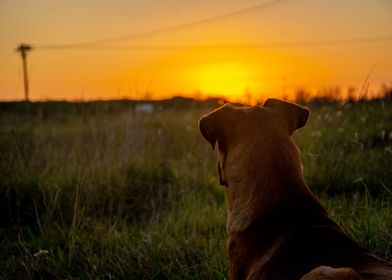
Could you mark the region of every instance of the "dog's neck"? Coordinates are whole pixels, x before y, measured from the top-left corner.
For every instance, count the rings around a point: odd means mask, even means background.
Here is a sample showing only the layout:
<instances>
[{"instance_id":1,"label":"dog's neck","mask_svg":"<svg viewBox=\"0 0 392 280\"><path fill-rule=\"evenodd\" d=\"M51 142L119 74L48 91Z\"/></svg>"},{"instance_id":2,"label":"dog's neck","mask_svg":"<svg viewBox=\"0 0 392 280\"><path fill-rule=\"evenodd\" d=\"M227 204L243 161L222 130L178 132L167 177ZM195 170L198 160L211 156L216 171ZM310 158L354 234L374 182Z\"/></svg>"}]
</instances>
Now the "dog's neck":
<instances>
[{"instance_id":1,"label":"dog's neck","mask_svg":"<svg viewBox=\"0 0 392 280\"><path fill-rule=\"evenodd\" d=\"M246 161L237 160L232 162L226 168L232 179L228 187L229 202L228 205L228 214L226 227L229 235L244 231L255 219L268 219L269 216L278 214L290 216L293 211L299 211L303 205L311 205L312 209L324 213L325 210L307 187L303 177L302 166L299 157L299 152L293 142L291 141L279 147L285 147L292 146L287 149L268 150L262 149L263 154L254 153L249 155L245 155ZM301 206L299 202L304 202Z\"/></svg>"},{"instance_id":2,"label":"dog's neck","mask_svg":"<svg viewBox=\"0 0 392 280\"><path fill-rule=\"evenodd\" d=\"M228 209L227 224L226 224L228 235L244 231L254 220L267 219L272 215L284 216L285 215L289 216L297 212L304 212L303 205L300 204L301 201L313 209L320 213L325 213L325 209L320 204L317 199L313 197L308 189L304 192L298 191L298 189L308 188L304 185L293 187L288 191L282 195L275 190L283 187L271 182L264 182L263 186L250 183L247 185L252 192L237 194L233 191L231 194L233 201L232 206ZM263 195L257 194L263 191ZM266 190L262 190L266 187ZM290 183L294 184L295 182Z\"/></svg>"}]
</instances>

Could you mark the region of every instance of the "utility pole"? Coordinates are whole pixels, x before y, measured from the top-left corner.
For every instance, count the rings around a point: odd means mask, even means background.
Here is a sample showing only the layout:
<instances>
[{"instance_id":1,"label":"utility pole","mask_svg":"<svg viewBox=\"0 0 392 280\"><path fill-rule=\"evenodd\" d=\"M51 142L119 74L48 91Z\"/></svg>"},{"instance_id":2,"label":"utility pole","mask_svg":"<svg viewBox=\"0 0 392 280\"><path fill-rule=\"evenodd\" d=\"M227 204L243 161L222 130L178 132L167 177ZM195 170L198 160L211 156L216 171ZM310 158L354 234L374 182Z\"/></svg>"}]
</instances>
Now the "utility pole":
<instances>
[{"instance_id":1,"label":"utility pole","mask_svg":"<svg viewBox=\"0 0 392 280\"><path fill-rule=\"evenodd\" d=\"M28 75L26 59L27 53L28 51L32 50L32 47L30 45L23 43L21 43L16 49L17 52L20 52L22 58L23 66L24 85L25 99L26 102L29 101L29 90Z\"/></svg>"}]
</instances>

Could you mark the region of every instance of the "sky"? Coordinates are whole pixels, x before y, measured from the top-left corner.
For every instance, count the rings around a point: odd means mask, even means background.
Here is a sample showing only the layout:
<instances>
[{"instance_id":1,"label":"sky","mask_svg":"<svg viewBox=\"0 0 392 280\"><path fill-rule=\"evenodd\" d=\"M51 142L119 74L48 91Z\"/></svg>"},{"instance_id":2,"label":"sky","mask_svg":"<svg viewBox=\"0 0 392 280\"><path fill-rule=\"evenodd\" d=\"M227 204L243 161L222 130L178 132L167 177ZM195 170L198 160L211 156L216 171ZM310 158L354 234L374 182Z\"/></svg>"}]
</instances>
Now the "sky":
<instances>
[{"instance_id":1,"label":"sky","mask_svg":"<svg viewBox=\"0 0 392 280\"><path fill-rule=\"evenodd\" d=\"M369 94L378 92L383 83L392 86L392 0L221 0L126 0L74 0L62 1L40 0L0 0L0 100L22 100L24 96L22 61L15 49L20 43L30 44L33 48L27 55L30 100L71 100L166 98L179 95L200 98L219 96L234 101L249 99L256 101L271 97L292 96L300 87L314 93L324 88L341 87L343 92L350 87L355 87L357 95L364 84L369 83Z\"/></svg>"}]
</instances>

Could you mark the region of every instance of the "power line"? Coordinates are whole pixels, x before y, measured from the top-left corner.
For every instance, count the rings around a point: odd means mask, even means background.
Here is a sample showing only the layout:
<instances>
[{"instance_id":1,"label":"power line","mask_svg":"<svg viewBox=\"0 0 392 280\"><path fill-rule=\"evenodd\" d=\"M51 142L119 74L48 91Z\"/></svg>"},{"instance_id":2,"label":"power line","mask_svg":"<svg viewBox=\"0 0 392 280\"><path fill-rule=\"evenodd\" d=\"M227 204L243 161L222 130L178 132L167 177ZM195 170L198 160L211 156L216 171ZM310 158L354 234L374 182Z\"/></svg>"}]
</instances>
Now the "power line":
<instances>
[{"instance_id":1,"label":"power line","mask_svg":"<svg viewBox=\"0 0 392 280\"><path fill-rule=\"evenodd\" d=\"M68 45L65 47L59 45L59 46L48 48L39 48L36 50L59 50L63 49L67 50L76 49L84 49L89 50L93 49L100 50L147 50L145 51L164 50L178 49L193 50L218 49L259 49L278 48L297 47L322 46L346 45L367 44L392 42L392 36L380 36L376 37L361 37L337 39L313 40L299 41L279 42L261 43L239 44L216 44L182 45L82 45Z\"/></svg>"},{"instance_id":2,"label":"power line","mask_svg":"<svg viewBox=\"0 0 392 280\"><path fill-rule=\"evenodd\" d=\"M69 48L73 49L83 47L94 45L114 43L133 40L156 36L163 34L177 31L200 25L202 25L214 22L225 20L229 18L240 16L277 5L284 2L286 2L289 0L275 0L256 5L241 9L231 12L225 13L210 17L202 19L167 27L144 32L136 33L119 37L115 37L104 39L95 40L82 42L74 44L54 44L42 45L34 46L43 49L62 49Z\"/></svg>"},{"instance_id":3,"label":"power line","mask_svg":"<svg viewBox=\"0 0 392 280\"><path fill-rule=\"evenodd\" d=\"M392 41L392 36L367 37L351 38L301 41L263 43L241 44L226 44L204 45L110 45L109 43L123 42L128 41L155 36L209 23L220 21L233 17L244 15L259 10L271 7L289 1L287 0L273 0L271 1L226 13L221 14L214 16L172 26L123 36L82 42L71 44L58 44L36 45L34 49L43 50L81 49L114 50L147 50L184 49L246 49L269 48L278 48L297 47L316 46L349 45L371 43L379 43Z\"/></svg>"}]
</instances>

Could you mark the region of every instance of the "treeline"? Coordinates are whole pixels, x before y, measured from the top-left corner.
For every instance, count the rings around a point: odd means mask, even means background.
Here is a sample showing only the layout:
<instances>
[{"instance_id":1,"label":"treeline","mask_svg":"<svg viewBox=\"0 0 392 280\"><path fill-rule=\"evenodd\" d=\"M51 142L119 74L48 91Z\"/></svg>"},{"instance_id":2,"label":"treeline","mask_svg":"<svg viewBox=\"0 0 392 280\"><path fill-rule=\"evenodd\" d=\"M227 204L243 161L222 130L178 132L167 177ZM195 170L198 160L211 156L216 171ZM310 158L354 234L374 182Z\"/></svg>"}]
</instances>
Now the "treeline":
<instances>
[{"instance_id":1,"label":"treeline","mask_svg":"<svg viewBox=\"0 0 392 280\"><path fill-rule=\"evenodd\" d=\"M330 87L319 90L316 94L312 93L304 88L297 89L294 95L294 102L301 104L324 104L342 102L347 102L351 103L360 102L373 101L377 100L392 101L392 85L383 84L380 90L376 93L369 93L369 85L365 85L360 89L353 87L349 87L344 90L340 87Z\"/></svg>"}]
</instances>

